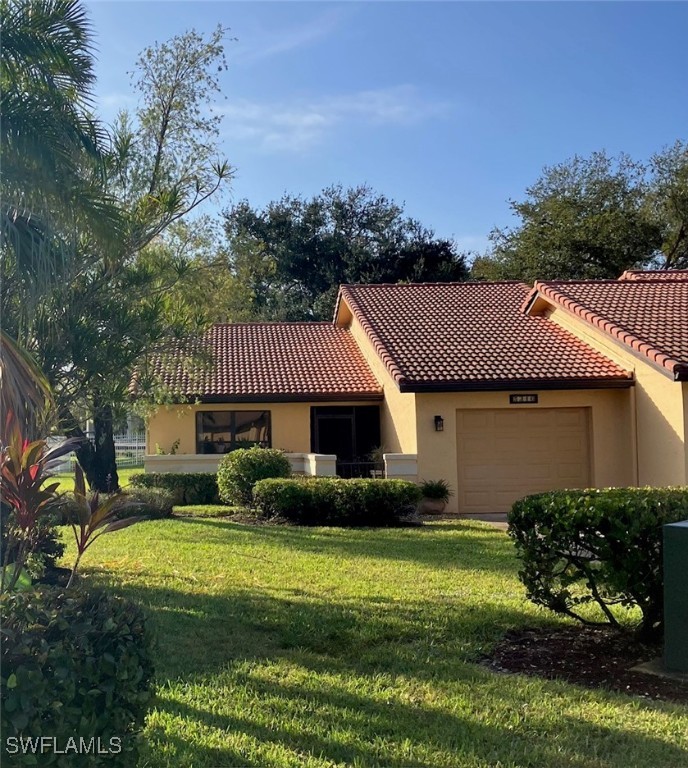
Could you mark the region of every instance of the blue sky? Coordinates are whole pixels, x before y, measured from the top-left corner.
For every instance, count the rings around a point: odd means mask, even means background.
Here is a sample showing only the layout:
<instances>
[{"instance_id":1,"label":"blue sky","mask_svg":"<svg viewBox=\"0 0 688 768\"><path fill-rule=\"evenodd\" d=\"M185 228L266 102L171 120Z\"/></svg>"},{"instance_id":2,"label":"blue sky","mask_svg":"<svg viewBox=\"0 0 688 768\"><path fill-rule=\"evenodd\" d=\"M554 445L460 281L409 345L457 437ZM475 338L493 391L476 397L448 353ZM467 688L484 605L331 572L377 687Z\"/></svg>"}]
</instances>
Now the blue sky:
<instances>
[{"instance_id":1,"label":"blue sky","mask_svg":"<svg viewBox=\"0 0 688 768\"><path fill-rule=\"evenodd\" d=\"M443 236L453 236L464 249L483 250L490 229L512 223L507 200L520 199L544 166L599 149L643 159L675 140L688 138L688 69L685 58L688 3L635 2L367 2L120 2L104 0L88 3L98 49L98 97L103 117L111 120L119 108L132 106L128 74L141 48L192 28L208 32L221 22L237 40L226 44L229 69L223 76L223 151L237 171L228 203L245 198L258 207L286 193L309 195L332 183L355 185L364 182L406 206L406 211Z\"/></svg>"}]
</instances>

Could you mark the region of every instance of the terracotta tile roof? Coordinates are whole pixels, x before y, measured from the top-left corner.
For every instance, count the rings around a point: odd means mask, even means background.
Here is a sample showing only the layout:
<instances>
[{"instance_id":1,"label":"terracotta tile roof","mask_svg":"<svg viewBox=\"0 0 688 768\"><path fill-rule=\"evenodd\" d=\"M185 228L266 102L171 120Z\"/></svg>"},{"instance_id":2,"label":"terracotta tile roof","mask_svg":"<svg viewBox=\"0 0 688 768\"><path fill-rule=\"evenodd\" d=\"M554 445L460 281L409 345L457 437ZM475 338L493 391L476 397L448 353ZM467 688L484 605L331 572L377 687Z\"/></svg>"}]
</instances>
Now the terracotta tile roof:
<instances>
[{"instance_id":1,"label":"terracotta tile roof","mask_svg":"<svg viewBox=\"0 0 688 768\"><path fill-rule=\"evenodd\" d=\"M680 380L688 380L688 280L683 278L674 280L665 279L604 281L536 282L530 299L539 295L580 317L649 359Z\"/></svg>"},{"instance_id":2,"label":"terracotta tile roof","mask_svg":"<svg viewBox=\"0 0 688 768\"><path fill-rule=\"evenodd\" d=\"M373 346L402 391L410 391L548 388L553 389L632 385L632 375L545 317L529 317L519 310L530 290L526 284L507 282L503 283L462 283L341 286L338 305L345 302L365 330Z\"/></svg>"},{"instance_id":3,"label":"terracotta tile roof","mask_svg":"<svg viewBox=\"0 0 688 768\"><path fill-rule=\"evenodd\" d=\"M155 362L155 372L166 386L180 398L198 398L204 401L294 401L358 399L382 399L381 387L368 366L349 331L329 323L259 323L215 325L193 347L194 357L190 357L190 349L181 347L172 353L159 357Z\"/></svg>"},{"instance_id":4,"label":"terracotta tile roof","mask_svg":"<svg viewBox=\"0 0 688 768\"><path fill-rule=\"evenodd\" d=\"M624 281L631 280L688 280L688 268L681 270L649 270L645 271L639 270L628 270L623 273L619 279Z\"/></svg>"}]
</instances>

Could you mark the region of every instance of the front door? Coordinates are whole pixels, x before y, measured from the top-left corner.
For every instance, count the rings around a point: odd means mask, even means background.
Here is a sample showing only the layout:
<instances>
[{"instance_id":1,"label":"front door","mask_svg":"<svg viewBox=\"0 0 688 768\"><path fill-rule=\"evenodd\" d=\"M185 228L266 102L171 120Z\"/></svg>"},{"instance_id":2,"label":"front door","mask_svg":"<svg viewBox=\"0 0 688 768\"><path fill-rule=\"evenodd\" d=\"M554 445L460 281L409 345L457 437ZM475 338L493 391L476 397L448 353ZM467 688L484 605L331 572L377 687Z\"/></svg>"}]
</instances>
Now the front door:
<instances>
[{"instance_id":1,"label":"front door","mask_svg":"<svg viewBox=\"0 0 688 768\"><path fill-rule=\"evenodd\" d=\"M322 413L316 415L315 444L313 452L323 454L335 454L340 460L349 461L354 461L354 446L355 434L353 414L334 414Z\"/></svg>"},{"instance_id":2,"label":"front door","mask_svg":"<svg viewBox=\"0 0 688 768\"><path fill-rule=\"evenodd\" d=\"M362 475L367 477L374 468L370 453L380 446L380 415L378 406L321 406L311 408L311 450L315 453L337 455L338 474L342 476Z\"/></svg>"}]
</instances>

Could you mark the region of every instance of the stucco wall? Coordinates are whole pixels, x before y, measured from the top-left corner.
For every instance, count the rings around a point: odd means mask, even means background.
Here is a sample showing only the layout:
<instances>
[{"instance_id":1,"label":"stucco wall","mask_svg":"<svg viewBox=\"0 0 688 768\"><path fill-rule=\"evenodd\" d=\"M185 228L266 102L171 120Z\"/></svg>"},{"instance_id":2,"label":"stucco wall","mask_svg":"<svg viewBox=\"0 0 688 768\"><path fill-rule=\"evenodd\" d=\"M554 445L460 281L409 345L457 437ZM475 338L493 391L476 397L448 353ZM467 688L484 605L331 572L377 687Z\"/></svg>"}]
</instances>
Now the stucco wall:
<instances>
[{"instance_id":1,"label":"stucco wall","mask_svg":"<svg viewBox=\"0 0 688 768\"><path fill-rule=\"evenodd\" d=\"M638 485L666 486L688 484L688 448L686 438L688 434L688 401L686 397L686 384L679 383L620 343L561 308L556 308L547 316L625 368L635 373L633 425L634 431L632 440L636 446L638 471L637 476Z\"/></svg>"},{"instance_id":2,"label":"stucco wall","mask_svg":"<svg viewBox=\"0 0 688 768\"><path fill-rule=\"evenodd\" d=\"M176 440L180 441L177 455L196 454L196 412L201 411L226 411L230 410L245 411L268 410L271 414L271 436L272 447L281 449L289 453L309 453L311 449L310 440L310 406L328 406L372 405L372 402L346 401L348 402L286 403L233 403L163 406L149 419L146 432L147 438L146 446L148 454L156 454L156 442L164 452L169 453L171 446Z\"/></svg>"},{"instance_id":3,"label":"stucco wall","mask_svg":"<svg viewBox=\"0 0 688 768\"><path fill-rule=\"evenodd\" d=\"M528 390L539 395L538 405L509 405L509 392L485 392L416 394L416 405L418 445L418 477L424 480L446 479L455 490L458 486L457 459L456 409L488 408L527 409L569 407L589 407L591 415L591 461L592 480L595 487L634 485L634 460L631 436L631 396L629 390L582 390L548 391ZM444 420L444 432L435 432L434 415L440 415ZM457 512L456 497L450 500L447 512Z\"/></svg>"},{"instance_id":4,"label":"stucco wall","mask_svg":"<svg viewBox=\"0 0 688 768\"><path fill-rule=\"evenodd\" d=\"M338 322L349 326L352 334L375 376L383 388L385 401L381 405L381 440L384 451L390 453L416 453L416 416L415 393L400 393L397 386L372 346L365 332L358 321L351 314L345 305L340 310Z\"/></svg>"}]
</instances>

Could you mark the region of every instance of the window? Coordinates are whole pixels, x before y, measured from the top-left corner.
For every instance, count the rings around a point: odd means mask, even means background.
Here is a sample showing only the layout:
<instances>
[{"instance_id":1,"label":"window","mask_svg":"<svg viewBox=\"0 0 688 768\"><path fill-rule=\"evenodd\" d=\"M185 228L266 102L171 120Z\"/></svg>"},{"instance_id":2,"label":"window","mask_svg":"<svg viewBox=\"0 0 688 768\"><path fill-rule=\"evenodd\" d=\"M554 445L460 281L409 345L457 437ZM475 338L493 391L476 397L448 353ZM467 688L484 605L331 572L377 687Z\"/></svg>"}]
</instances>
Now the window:
<instances>
[{"instance_id":1,"label":"window","mask_svg":"<svg viewBox=\"0 0 688 768\"><path fill-rule=\"evenodd\" d=\"M197 453L205 454L212 453L226 453L238 448L246 448L257 445L263 447L270 447L271 443L270 420L270 411L203 411L196 414Z\"/></svg>"}]
</instances>

